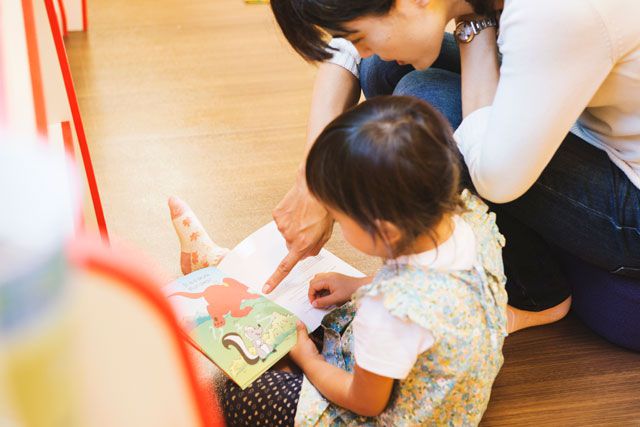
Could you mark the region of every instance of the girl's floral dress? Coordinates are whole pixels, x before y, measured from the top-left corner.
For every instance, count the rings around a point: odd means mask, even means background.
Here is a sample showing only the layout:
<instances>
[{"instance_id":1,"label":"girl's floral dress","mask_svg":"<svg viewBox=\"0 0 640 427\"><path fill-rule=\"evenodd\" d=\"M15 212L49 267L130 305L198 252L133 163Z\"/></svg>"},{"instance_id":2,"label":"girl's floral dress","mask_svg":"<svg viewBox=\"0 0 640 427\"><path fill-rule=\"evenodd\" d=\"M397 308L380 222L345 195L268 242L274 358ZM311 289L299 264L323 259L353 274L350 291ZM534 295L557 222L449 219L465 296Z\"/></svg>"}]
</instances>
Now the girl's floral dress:
<instances>
[{"instance_id":1,"label":"girl's floral dress","mask_svg":"<svg viewBox=\"0 0 640 427\"><path fill-rule=\"evenodd\" d=\"M296 425L356 426L367 425L394 426L441 425L461 426L478 424L488 404L492 384L503 362L502 346L506 331L506 309L507 299L501 252L505 240L495 225L495 217L481 200L465 190L462 196L468 210L460 216L472 227L476 239L477 267L471 270L435 271L407 264L388 263L378 272L371 284L360 288L351 301L327 315L322 324L324 331L323 355L329 363L351 372L354 368L352 322L360 297L382 297L383 304L390 313L400 318L409 320L431 331L435 341L432 347L421 354L407 377L396 382L389 404L381 415L370 418L359 416L326 400L305 377L296 414Z\"/></svg>"}]
</instances>

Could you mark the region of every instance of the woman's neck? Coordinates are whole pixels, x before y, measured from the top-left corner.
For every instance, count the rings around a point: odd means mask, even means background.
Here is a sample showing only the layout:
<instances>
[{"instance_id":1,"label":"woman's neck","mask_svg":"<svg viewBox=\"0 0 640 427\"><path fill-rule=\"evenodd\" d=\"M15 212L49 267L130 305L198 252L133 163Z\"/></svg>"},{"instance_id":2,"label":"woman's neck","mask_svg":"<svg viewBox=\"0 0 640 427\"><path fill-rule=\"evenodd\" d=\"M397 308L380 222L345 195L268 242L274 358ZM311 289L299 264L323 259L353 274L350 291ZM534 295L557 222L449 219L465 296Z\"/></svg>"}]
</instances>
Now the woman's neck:
<instances>
[{"instance_id":1,"label":"woman's neck","mask_svg":"<svg viewBox=\"0 0 640 427\"><path fill-rule=\"evenodd\" d=\"M454 0L449 3L450 6L448 12L448 20L455 19L465 15L469 15L474 13L473 8L466 0Z\"/></svg>"},{"instance_id":2,"label":"woman's neck","mask_svg":"<svg viewBox=\"0 0 640 427\"><path fill-rule=\"evenodd\" d=\"M450 6L448 16L449 20L455 19L467 15L472 15L475 13L472 6L465 0L454 0L449 3ZM493 5L494 10L499 10L503 9L504 4L504 0L494 0Z\"/></svg>"}]
</instances>

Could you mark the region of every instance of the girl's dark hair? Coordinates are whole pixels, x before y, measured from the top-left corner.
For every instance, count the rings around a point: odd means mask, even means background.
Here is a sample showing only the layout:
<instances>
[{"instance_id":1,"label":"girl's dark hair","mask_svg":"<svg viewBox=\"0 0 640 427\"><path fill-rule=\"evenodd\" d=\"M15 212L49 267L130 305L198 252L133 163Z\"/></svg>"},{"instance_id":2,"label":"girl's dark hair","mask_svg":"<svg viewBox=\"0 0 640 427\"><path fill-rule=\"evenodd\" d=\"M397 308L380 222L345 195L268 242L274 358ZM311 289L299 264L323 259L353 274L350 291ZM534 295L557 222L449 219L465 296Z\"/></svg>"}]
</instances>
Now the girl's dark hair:
<instances>
[{"instance_id":1,"label":"girl's dark hair","mask_svg":"<svg viewBox=\"0 0 640 427\"><path fill-rule=\"evenodd\" d=\"M323 61L332 58L331 50L326 41L327 32L343 34L348 34L345 24L358 18L369 16L382 16L388 13L395 4L395 0L271 0L270 3L277 22L291 46L304 58L309 61ZM473 8L476 14L486 15L493 13L492 7L494 0L466 0Z\"/></svg>"},{"instance_id":2,"label":"girl's dark hair","mask_svg":"<svg viewBox=\"0 0 640 427\"><path fill-rule=\"evenodd\" d=\"M435 240L433 232L445 214L463 210L459 194L460 164L459 155L449 123L428 104L416 98L397 96L380 96L367 101L341 115L328 125L318 137L308 155L306 163L306 181L311 194L324 204L349 216L371 235L383 238L376 220L388 221L400 229L404 237L393 248L386 241L390 259L400 255L420 236L426 234Z\"/></svg>"}]
</instances>

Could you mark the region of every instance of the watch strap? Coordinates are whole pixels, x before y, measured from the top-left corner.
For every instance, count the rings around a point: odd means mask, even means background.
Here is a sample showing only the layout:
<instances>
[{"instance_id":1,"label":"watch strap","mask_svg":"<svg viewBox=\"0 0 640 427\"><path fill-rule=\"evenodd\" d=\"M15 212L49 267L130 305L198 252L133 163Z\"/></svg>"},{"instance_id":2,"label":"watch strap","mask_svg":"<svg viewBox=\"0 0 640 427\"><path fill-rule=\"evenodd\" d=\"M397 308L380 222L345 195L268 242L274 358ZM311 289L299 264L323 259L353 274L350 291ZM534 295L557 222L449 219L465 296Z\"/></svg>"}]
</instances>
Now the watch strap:
<instances>
[{"instance_id":1,"label":"watch strap","mask_svg":"<svg viewBox=\"0 0 640 427\"><path fill-rule=\"evenodd\" d=\"M483 30L490 27L497 27L498 25L496 18L492 17L477 18L479 19L460 21L457 25L454 34L459 42L464 43L468 43L472 41L475 36Z\"/></svg>"}]
</instances>

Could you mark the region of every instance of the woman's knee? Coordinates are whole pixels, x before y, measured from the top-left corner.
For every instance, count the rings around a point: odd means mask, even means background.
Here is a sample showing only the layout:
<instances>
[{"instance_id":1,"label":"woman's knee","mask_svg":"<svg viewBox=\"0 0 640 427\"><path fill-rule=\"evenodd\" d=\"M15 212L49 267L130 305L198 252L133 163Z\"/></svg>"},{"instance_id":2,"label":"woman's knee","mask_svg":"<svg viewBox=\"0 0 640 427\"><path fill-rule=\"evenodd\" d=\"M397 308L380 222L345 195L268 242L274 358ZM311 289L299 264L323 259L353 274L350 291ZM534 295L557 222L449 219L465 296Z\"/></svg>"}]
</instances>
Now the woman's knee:
<instances>
[{"instance_id":1,"label":"woman's knee","mask_svg":"<svg viewBox=\"0 0 640 427\"><path fill-rule=\"evenodd\" d=\"M360 80L360 84L364 94L367 99L377 96L386 95L391 95L401 78L415 69L410 65L400 65L395 61L384 61L375 55L362 60L359 68Z\"/></svg>"},{"instance_id":2,"label":"woman's knee","mask_svg":"<svg viewBox=\"0 0 640 427\"><path fill-rule=\"evenodd\" d=\"M434 68L423 70L417 70L407 74L400 80L393 91L393 95L411 96L419 98L429 103L444 115L454 129L458 127L462 120L461 97L461 86L460 75L453 72Z\"/></svg>"}]
</instances>

